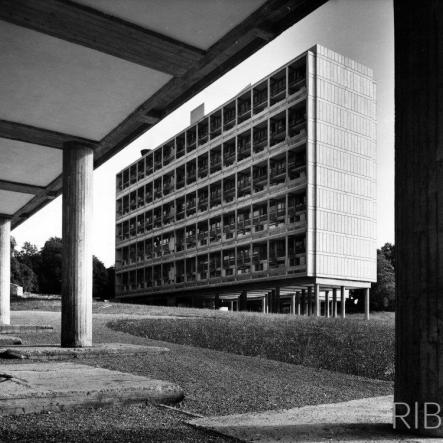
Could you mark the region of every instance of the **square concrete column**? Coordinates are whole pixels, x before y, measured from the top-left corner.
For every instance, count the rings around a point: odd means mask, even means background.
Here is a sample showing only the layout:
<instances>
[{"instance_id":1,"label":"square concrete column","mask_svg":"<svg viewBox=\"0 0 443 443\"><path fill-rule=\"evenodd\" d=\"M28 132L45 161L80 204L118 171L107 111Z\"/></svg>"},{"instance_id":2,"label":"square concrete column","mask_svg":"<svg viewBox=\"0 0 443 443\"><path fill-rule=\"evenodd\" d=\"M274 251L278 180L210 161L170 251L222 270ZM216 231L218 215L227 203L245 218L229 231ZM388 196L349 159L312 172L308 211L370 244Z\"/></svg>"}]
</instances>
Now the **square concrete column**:
<instances>
[{"instance_id":1,"label":"square concrete column","mask_svg":"<svg viewBox=\"0 0 443 443\"><path fill-rule=\"evenodd\" d=\"M302 291L302 306L302 315L307 315L308 313L308 305L306 291L304 288Z\"/></svg>"},{"instance_id":2,"label":"square concrete column","mask_svg":"<svg viewBox=\"0 0 443 443\"><path fill-rule=\"evenodd\" d=\"M365 309L364 307L365 316L365 320L369 320L370 318L370 290L371 289L367 288L363 291L365 291L364 296L364 301Z\"/></svg>"},{"instance_id":3,"label":"square concrete column","mask_svg":"<svg viewBox=\"0 0 443 443\"><path fill-rule=\"evenodd\" d=\"M394 0L395 38L395 174L396 302L396 361L394 399L398 403L397 414L405 414L404 420L398 419L394 423L397 429L407 430L424 435L443 437L443 198L443 53L442 49L443 33L443 2L436 0L413 1L409 0ZM407 406L412 411L406 415Z\"/></svg>"},{"instance_id":4,"label":"square concrete column","mask_svg":"<svg viewBox=\"0 0 443 443\"><path fill-rule=\"evenodd\" d=\"M9 218L5 217L0 217L0 325L10 325L10 281L11 277L10 266L10 229L11 223Z\"/></svg>"},{"instance_id":5,"label":"square concrete column","mask_svg":"<svg viewBox=\"0 0 443 443\"><path fill-rule=\"evenodd\" d=\"M309 286L308 289L308 316L309 316L313 315L313 310L312 301L313 297L312 292L312 286Z\"/></svg>"},{"instance_id":6,"label":"square concrete column","mask_svg":"<svg viewBox=\"0 0 443 443\"><path fill-rule=\"evenodd\" d=\"M346 303L345 294L345 288L343 285L340 289L341 295L340 305L341 311L341 318L345 318L346 311L345 306L346 308L345 301Z\"/></svg>"},{"instance_id":7,"label":"square concrete column","mask_svg":"<svg viewBox=\"0 0 443 443\"><path fill-rule=\"evenodd\" d=\"M262 299L262 313L266 313L267 312L267 308L266 297L265 295Z\"/></svg>"},{"instance_id":8,"label":"square concrete column","mask_svg":"<svg viewBox=\"0 0 443 443\"><path fill-rule=\"evenodd\" d=\"M332 313L332 315L335 319L337 316L337 290L335 287L333 290Z\"/></svg>"},{"instance_id":9,"label":"square concrete column","mask_svg":"<svg viewBox=\"0 0 443 443\"><path fill-rule=\"evenodd\" d=\"M296 294L296 315L300 316L301 312L301 294L299 290Z\"/></svg>"},{"instance_id":10,"label":"square concrete column","mask_svg":"<svg viewBox=\"0 0 443 443\"><path fill-rule=\"evenodd\" d=\"M83 347L92 345L92 240L91 236L92 220L93 151L91 147L75 142L69 142L64 145L63 158L63 177L62 230L63 244L62 277L62 320L61 343L63 347Z\"/></svg>"},{"instance_id":11,"label":"square concrete column","mask_svg":"<svg viewBox=\"0 0 443 443\"><path fill-rule=\"evenodd\" d=\"M320 285L316 284L314 286L314 310L313 315L317 317L319 317L321 312L320 291Z\"/></svg>"},{"instance_id":12,"label":"square concrete column","mask_svg":"<svg viewBox=\"0 0 443 443\"><path fill-rule=\"evenodd\" d=\"M327 289L325 292L325 307L324 316L327 318L329 318L330 314L329 309L329 292Z\"/></svg>"}]
</instances>

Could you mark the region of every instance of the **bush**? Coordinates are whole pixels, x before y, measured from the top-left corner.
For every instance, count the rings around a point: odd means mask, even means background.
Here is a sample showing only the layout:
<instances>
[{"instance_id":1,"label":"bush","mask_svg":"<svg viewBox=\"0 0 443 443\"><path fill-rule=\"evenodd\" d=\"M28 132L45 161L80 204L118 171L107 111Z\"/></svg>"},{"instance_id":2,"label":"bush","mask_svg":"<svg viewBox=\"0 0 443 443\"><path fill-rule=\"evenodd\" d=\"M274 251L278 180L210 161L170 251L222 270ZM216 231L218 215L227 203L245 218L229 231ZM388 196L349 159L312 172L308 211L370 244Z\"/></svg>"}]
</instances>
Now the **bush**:
<instances>
[{"instance_id":1,"label":"bush","mask_svg":"<svg viewBox=\"0 0 443 443\"><path fill-rule=\"evenodd\" d=\"M129 320L119 320L111 322L107 326L117 330L152 339L206 348L250 356L256 356L279 361L373 378L392 380L394 372L394 326L390 322L332 319L295 317L279 315L264 316L245 314L237 314L228 316L215 316L211 318L176 318Z\"/></svg>"}]
</instances>

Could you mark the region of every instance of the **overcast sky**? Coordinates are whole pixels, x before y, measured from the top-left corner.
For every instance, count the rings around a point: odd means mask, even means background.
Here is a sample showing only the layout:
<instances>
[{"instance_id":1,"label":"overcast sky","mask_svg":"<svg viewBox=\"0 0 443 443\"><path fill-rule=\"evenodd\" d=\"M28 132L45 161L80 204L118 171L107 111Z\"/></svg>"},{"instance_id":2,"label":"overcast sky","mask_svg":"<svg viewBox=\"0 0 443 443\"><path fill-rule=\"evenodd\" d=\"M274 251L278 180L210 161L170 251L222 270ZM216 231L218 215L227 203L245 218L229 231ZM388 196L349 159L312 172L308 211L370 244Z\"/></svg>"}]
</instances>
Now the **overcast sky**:
<instances>
[{"instance_id":1,"label":"overcast sky","mask_svg":"<svg viewBox=\"0 0 443 443\"><path fill-rule=\"evenodd\" d=\"M138 158L143 147L153 149L189 125L189 112L204 101L206 114L233 96L250 83L254 83L312 46L318 43L364 64L373 69L377 87L377 213L377 246L394 241L394 49L392 0L331 0L302 21L295 25L195 97L131 144L94 172L94 198L93 253L108 266L114 265L115 247L115 174ZM61 236L61 198L59 197L21 225L12 232L19 246L26 240L41 247L50 236Z\"/></svg>"}]
</instances>

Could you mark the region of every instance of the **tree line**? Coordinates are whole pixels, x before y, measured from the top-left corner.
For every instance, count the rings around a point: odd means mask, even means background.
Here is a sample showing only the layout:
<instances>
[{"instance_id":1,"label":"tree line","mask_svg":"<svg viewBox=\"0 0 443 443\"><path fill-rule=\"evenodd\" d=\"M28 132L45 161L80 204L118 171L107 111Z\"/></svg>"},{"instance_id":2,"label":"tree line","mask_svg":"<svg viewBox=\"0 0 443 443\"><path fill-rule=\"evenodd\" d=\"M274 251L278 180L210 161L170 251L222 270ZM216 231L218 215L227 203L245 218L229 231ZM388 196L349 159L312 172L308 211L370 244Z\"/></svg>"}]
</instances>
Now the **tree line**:
<instances>
[{"instance_id":1,"label":"tree line","mask_svg":"<svg viewBox=\"0 0 443 443\"><path fill-rule=\"evenodd\" d=\"M62 239L58 237L52 237L48 239L40 250L34 245L29 242L25 242L22 248L18 251L15 239L11 236L11 282L23 287L24 291L28 292L46 294L61 294L61 288L62 248ZM114 284L114 267L106 268L104 264L95 256L93 256L93 297L103 299L113 298L115 293Z\"/></svg>"}]
</instances>

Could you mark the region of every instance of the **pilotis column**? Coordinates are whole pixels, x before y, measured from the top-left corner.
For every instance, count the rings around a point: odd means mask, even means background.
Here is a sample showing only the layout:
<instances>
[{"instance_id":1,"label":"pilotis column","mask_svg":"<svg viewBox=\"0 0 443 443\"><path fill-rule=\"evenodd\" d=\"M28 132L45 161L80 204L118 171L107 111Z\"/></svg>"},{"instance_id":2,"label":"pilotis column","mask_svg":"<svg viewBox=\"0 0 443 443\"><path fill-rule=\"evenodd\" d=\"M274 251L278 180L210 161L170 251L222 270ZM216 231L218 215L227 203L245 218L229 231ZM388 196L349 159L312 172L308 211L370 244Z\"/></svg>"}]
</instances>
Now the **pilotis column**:
<instances>
[{"instance_id":1,"label":"pilotis column","mask_svg":"<svg viewBox=\"0 0 443 443\"><path fill-rule=\"evenodd\" d=\"M62 227L63 249L62 284L62 320L61 345L67 347L83 347L92 345L92 252L91 245L93 162L93 148L73 141L64 144L63 159L63 210Z\"/></svg>"},{"instance_id":2,"label":"pilotis column","mask_svg":"<svg viewBox=\"0 0 443 443\"><path fill-rule=\"evenodd\" d=\"M345 318L346 309L344 308L346 307L345 302L346 301L345 296L345 288L343 285L340 289L341 295L341 301L340 305L341 311L341 318Z\"/></svg>"},{"instance_id":3,"label":"pilotis column","mask_svg":"<svg viewBox=\"0 0 443 443\"><path fill-rule=\"evenodd\" d=\"M312 292L312 286L309 286L308 289L308 316L311 316L313 314L312 303L312 297L313 299Z\"/></svg>"},{"instance_id":4,"label":"pilotis column","mask_svg":"<svg viewBox=\"0 0 443 443\"><path fill-rule=\"evenodd\" d=\"M0 217L0 325L10 325L10 281L11 277L10 268L10 229L11 223L9 218L4 217Z\"/></svg>"},{"instance_id":5,"label":"pilotis column","mask_svg":"<svg viewBox=\"0 0 443 443\"><path fill-rule=\"evenodd\" d=\"M443 2L436 0L394 0L395 40L395 140L396 280L396 361L394 399L398 403L397 414L406 414L404 419L393 420L397 429L408 430L424 435L443 437L443 431L443 221L443 50ZM408 406L411 413L405 413Z\"/></svg>"},{"instance_id":6,"label":"pilotis column","mask_svg":"<svg viewBox=\"0 0 443 443\"><path fill-rule=\"evenodd\" d=\"M313 315L319 318L321 310L320 299L320 285L316 284L314 286L314 311Z\"/></svg>"},{"instance_id":7,"label":"pilotis column","mask_svg":"<svg viewBox=\"0 0 443 443\"><path fill-rule=\"evenodd\" d=\"M332 315L335 319L337 316L337 290L335 287L333 290L333 294L332 311Z\"/></svg>"},{"instance_id":8,"label":"pilotis column","mask_svg":"<svg viewBox=\"0 0 443 443\"><path fill-rule=\"evenodd\" d=\"M329 318L330 314L329 309L329 292L327 289L325 292L325 309L324 316L327 318Z\"/></svg>"},{"instance_id":9,"label":"pilotis column","mask_svg":"<svg viewBox=\"0 0 443 443\"><path fill-rule=\"evenodd\" d=\"M369 320L370 318L370 289L366 287L365 292L364 300L365 306L365 320Z\"/></svg>"}]
</instances>

